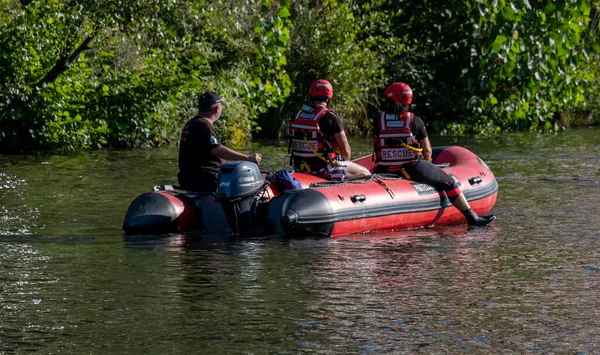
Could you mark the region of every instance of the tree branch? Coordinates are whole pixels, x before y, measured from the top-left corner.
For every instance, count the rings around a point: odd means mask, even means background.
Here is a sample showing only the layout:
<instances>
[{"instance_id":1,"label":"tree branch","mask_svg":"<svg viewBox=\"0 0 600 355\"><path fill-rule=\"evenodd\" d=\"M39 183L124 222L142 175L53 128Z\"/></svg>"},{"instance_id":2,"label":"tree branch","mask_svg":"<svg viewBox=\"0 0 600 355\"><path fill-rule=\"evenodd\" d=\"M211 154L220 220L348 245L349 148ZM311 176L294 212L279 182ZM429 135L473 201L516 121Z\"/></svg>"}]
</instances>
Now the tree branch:
<instances>
[{"instance_id":1,"label":"tree branch","mask_svg":"<svg viewBox=\"0 0 600 355\"><path fill-rule=\"evenodd\" d=\"M52 69L40 80L29 87L39 88L27 97L26 101L14 96L10 99L10 103L0 111L0 123L8 113L13 110L21 107L26 104L40 92L43 91L44 85L46 85L53 82L70 67L71 63L74 62L83 51L90 49L89 44L95 37L94 35L86 37L80 45L69 55L65 55L58 60Z\"/></svg>"},{"instance_id":2,"label":"tree branch","mask_svg":"<svg viewBox=\"0 0 600 355\"><path fill-rule=\"evenodd\" d=\"M80 53L85 50L90 49L89 44L93 39L95 37L91 36L86 38L74 51L72 54L64 56L60 58L52 69L39 81L33 86L40 87L46 84L54 82L58 77L68 69L73 61L76 60Z\"/></svg>"}]
</instances>

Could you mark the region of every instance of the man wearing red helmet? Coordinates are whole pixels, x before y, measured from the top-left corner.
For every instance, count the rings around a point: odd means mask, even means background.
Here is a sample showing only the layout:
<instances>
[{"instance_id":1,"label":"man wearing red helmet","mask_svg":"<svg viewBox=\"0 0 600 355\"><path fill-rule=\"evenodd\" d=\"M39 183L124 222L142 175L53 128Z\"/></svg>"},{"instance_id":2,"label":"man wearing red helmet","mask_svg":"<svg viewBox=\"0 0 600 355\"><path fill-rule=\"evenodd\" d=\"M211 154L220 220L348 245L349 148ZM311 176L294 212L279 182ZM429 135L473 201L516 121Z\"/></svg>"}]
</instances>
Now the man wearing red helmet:
<instances>
[{"instance_id":1,"label":"man wearing red helmet","mask_svg":"<svg viewBox=\"0 0 600 355\"><path fill-rule=\"evenodd\" d=\"M328 180L340 180L371 174L367 169L350 161L351 157L351 150L341 121L328 106L333 94L332 85L326 80L321 79L314 82L310 88L311 104L304 104L291 122L290 135L291 135L290 146L291 157L295 170L309 173Z\"/></svg>"},{"instance_id":2,"label":"man wearing red helmet","mask_svg":"<svg viewBox=\"0 0 600 355\"><path fill-rule=\"evenodd\" d=\"M432 185L437 189L445 191L448 198L463 214L470 226L483 226L488 224L496 218L492 215L479 217L471 208L454 179L437 166L431 163L432 150L423 120L408 111L412 100L412 89L405 83L398 82L392 84L385 89L386 110L380 113L374 125L374 146L376 162L374 173L395 173L408 179Z\"/></svg>"}]
</instances>

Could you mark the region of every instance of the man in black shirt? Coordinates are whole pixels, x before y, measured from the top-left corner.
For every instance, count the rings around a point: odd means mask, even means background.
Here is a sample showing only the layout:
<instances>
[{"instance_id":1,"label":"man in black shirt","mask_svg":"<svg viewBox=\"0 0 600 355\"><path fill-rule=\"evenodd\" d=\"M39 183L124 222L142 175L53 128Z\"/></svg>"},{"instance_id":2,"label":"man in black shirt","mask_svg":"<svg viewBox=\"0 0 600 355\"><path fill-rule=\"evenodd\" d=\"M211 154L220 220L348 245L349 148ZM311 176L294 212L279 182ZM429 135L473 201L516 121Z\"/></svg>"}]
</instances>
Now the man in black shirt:
<instances>
[{"instance_id":1,"label":"man in black shirt","mask_svg":"<svg viewBox=\"0 0 600 355\"><path fill-rule=\"evenodd\" d=\"M206 92L199 97L199 113L184 125L181 137L179 152L179 170L178 177L180 188L187 190L209 192L215 192L217 188L217 174L224 160L239 160L248 161L260 164L263 156L258 153L246 155L221 145L218 134L213 125L221 115L222 109L222 102L220 96L213 92Z\"/></svg>"}]
</instances>

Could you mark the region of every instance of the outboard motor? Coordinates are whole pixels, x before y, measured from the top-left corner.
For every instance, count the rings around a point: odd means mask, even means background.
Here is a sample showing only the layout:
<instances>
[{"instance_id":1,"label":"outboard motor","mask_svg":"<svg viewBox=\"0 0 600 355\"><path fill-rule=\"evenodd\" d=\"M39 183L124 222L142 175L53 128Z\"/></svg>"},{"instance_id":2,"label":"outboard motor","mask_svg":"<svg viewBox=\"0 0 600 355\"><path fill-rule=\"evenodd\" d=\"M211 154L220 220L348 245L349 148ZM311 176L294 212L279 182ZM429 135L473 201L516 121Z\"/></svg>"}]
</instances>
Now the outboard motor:
<instances>
[{"instance_id":1,"label":"outboard motor","mask_svg":"<svg viewBox=\"0 0 600 355\"><path fill-rule=\"evenodd\" d=\"M252 162L230 162L222 165L217 178L217 199L220 201L232 229L237 234L246 231L253 226L255 220L256 206L267 184L263 179L257 164Z\"/></svg>"}]
</instances>

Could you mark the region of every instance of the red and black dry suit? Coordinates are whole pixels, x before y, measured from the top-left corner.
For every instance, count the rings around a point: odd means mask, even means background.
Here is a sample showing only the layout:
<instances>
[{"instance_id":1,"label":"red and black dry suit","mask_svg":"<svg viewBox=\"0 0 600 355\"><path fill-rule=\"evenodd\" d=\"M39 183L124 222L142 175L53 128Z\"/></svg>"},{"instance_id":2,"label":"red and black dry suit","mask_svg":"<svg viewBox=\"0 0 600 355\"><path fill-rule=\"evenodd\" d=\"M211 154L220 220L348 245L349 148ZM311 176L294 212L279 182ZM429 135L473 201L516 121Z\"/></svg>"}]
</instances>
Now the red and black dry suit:
<instances>
[{"instance_id":1,"label":"red and black dry suit","mask_svg":"<svg viewBox=\"0 0 600 355\"><path fill-rule=\"evenodd\" d=\"M304 104L291 122L290 129L290 137L291 135L290 147L291 157L295 170L305 172L309 172L319 176L322 170L341 161L334 135L344 130L343 125L340 119L327 107L316 107Z\"/></svg>"},{"instance_id":2,"label":"red and black dry suit","mask_svg":"<svg viewBox=\"0 0 600 355\"><path fill-rule=\"evenodd\" d=\"M461 192L455 180L440 168L430 162L421 159L421 153L412 150L402 145L403 143L415 148L420 148L419 142L428 137L424 123L420 118L409 112L400 115L391 113L382 112L374 125L374 137L375 173L393 173L421 183L432 185L438 190L444 191L452 203Z\"/></svg>"}]
</instances>

